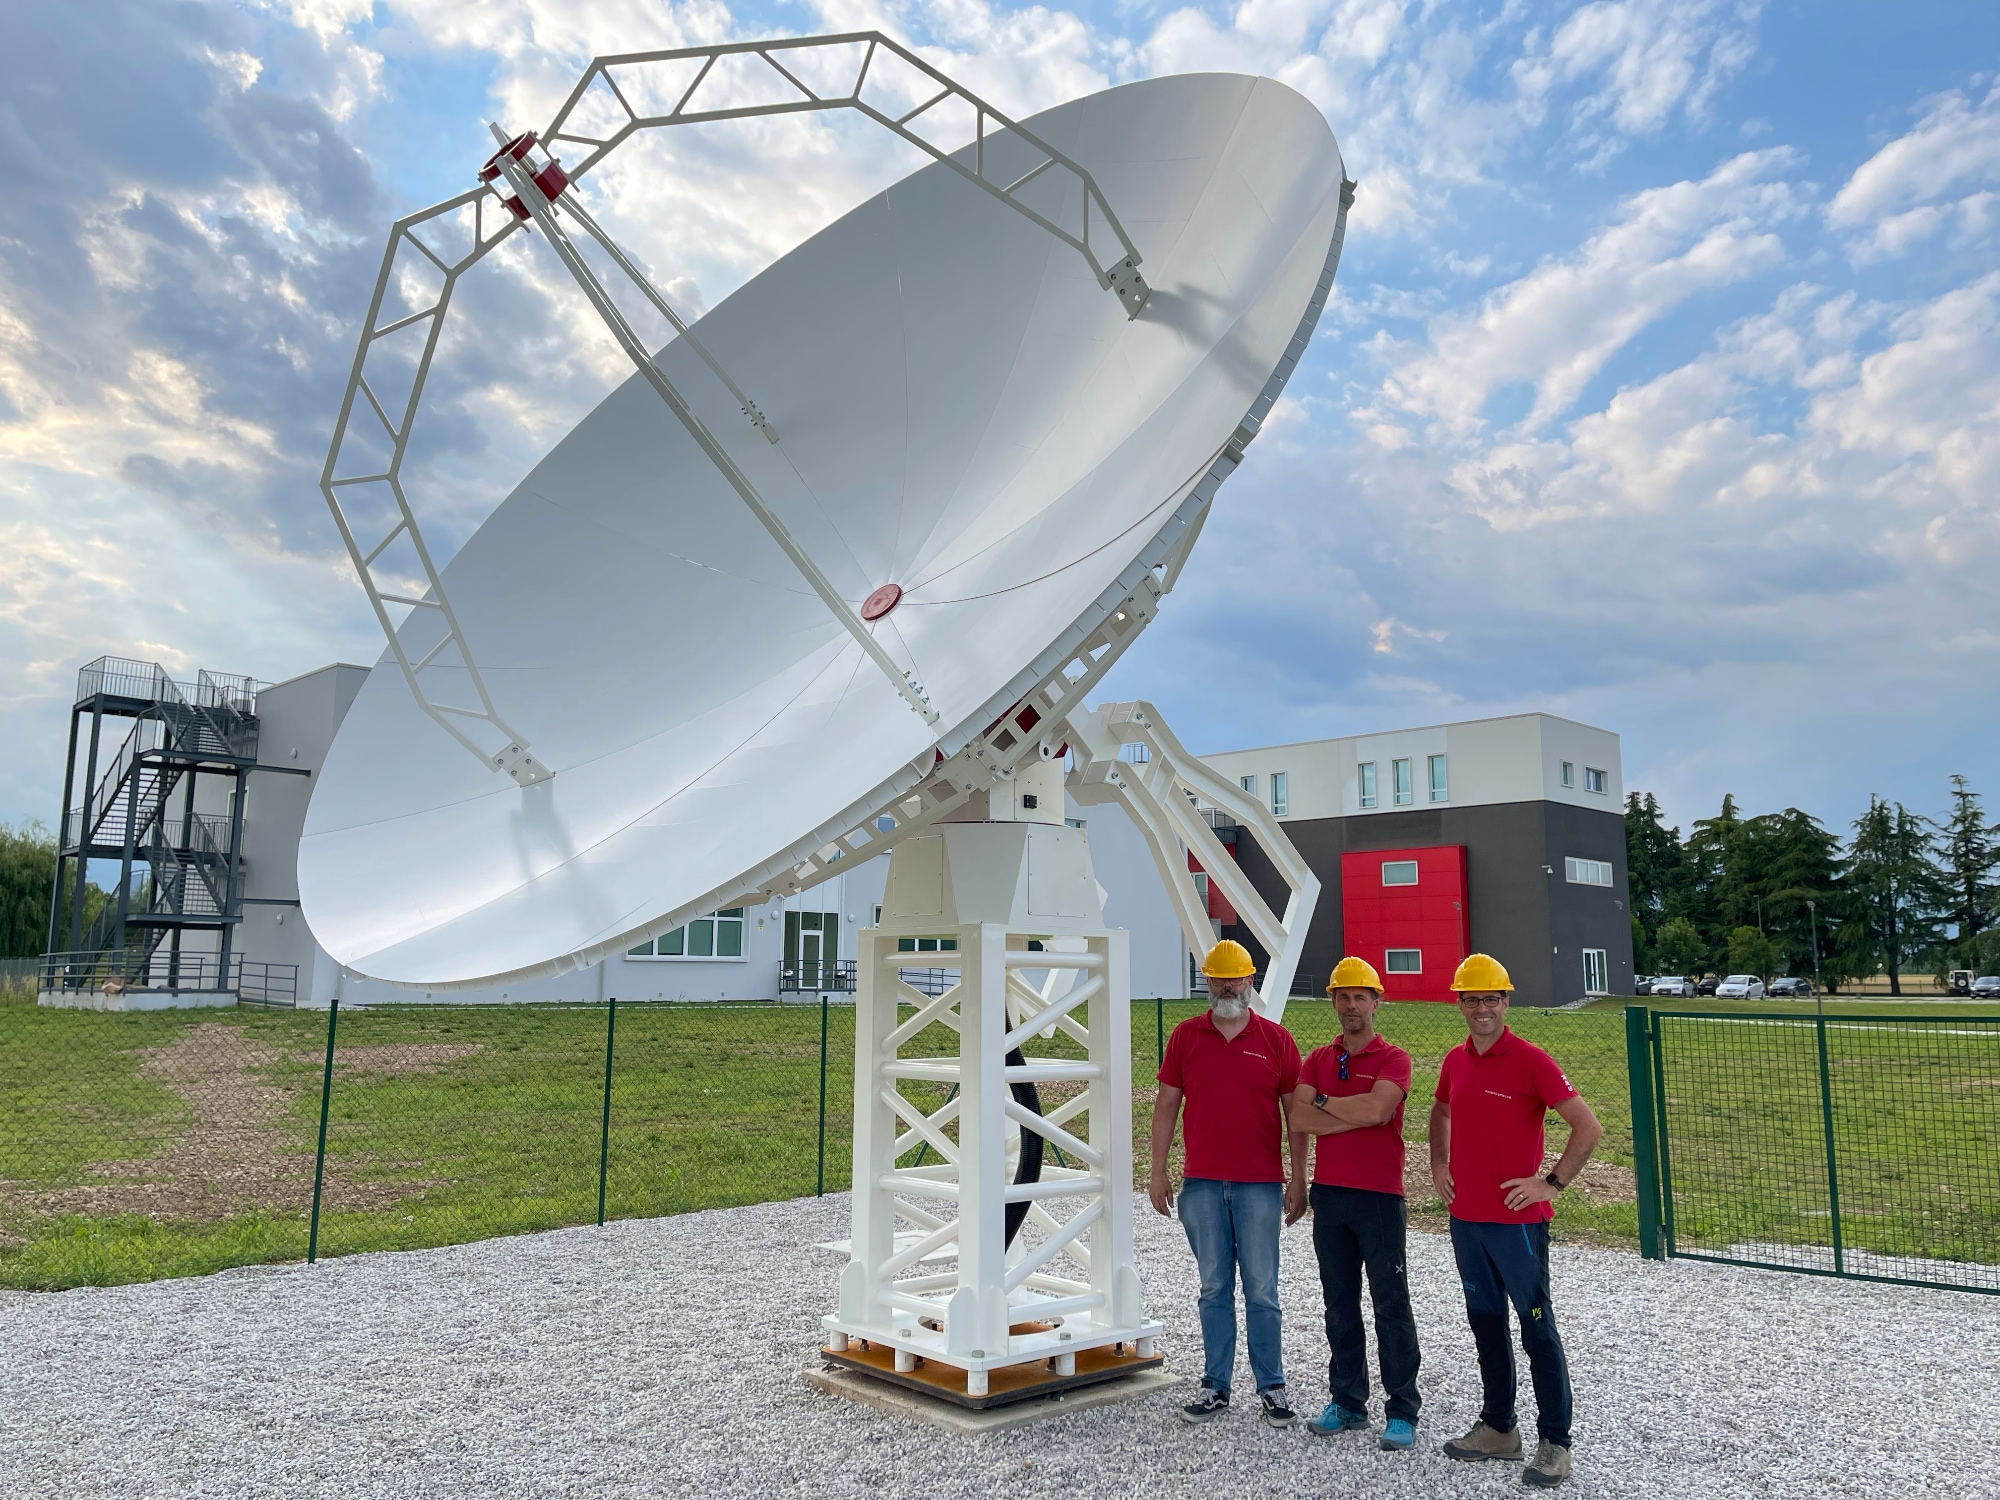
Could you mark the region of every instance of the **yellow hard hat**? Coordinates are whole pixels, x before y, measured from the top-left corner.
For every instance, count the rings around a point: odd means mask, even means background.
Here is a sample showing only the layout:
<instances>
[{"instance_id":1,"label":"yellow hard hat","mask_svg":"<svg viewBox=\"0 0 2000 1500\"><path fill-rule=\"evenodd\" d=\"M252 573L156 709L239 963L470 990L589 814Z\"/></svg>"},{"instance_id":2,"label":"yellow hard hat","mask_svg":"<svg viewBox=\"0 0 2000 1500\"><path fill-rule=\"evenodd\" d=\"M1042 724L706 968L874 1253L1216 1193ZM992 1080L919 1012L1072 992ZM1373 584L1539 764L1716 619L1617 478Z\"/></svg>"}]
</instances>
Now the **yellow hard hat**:
<instances>
[{"instance_id":1,"label":"yellow hard hat","mask_svg":"<svg viewBox=\"0 0 2000 1500\"><path fill-rule=\"evenodd\" d=\"M1455 972L1450 988L1456 992L1511 992L1513 987L1505 967L1492 957L1482 953L1475 953L1464 959Z\"/></svg>"},{"instance_id":2,"label":"yellow hard hat","mask_svg":"<svg viewBox=\"0 0 2000 1500\"><path fill-rule=\"evenodd\" d=\"M1333 970L1327 988L1328 995L1341 988L1370 988L1380 994L1383 988L1382 982L1376 969L1365 960L1351 955L1341 959Z\"/></svg>"},{"instance_id":3,"label":"yellow hard hat","mask_svg":"<svg viewBox=\"0 0 2000 1500\"><path fill-rule=\"evenodd\" d=\"M1256 968L1247 949L1237 941L1225 939L1217 943L1209 950L1202 964L1202 972L1205 977L1233 979L1254 976Z\"/></svg>"}]
</instances>

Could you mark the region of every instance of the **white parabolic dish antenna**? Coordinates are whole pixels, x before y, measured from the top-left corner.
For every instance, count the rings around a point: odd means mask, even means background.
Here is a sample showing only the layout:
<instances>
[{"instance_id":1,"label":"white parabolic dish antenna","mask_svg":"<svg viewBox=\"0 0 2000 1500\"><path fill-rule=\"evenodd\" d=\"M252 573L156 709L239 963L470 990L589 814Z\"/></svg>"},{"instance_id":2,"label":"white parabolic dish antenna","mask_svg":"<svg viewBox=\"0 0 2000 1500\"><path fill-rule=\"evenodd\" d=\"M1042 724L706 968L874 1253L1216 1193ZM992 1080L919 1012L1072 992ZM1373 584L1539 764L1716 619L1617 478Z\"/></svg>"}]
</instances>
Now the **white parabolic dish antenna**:
<instances>
[{"instance_id":1,"label":"white parabolic dish antenna","mask_svg":"<svg viewBox=\"0 0 2000 1500\"><path fill-rule=\"evenodd\" d=\"M1190 547L1216 485L1235 465L1310 337L1330 284L1345 222L1343 161L1320 111L1294 91L1267 79L1199 74L1134 83L1060 106L954 155L1007 185L1045 159L1038 140L1086 171L1135 248L1150 290L1137 317L1076 248L935 161L857 208L754 278L656 356L658 367L806 554L906 678L892 682L640 373L623 383L536 466L439 574L450 609L414 607L396 638L433 702L490 703L532 755L532 775L501 775L438 727L388 650L351 707L316 780L298 860L302 908L319 943L346 969L402 985L467 986L578 968L742 898L801 888L917 810L923 783L951 758L1010 749L1049 706L1078 699L1144 623ZM1086 206L1077 175L1051 171L1013 189L1018 200L1052 221ZM454 622L484 685L448 645ZM712 368L749 394L754 422Z\"/></svg>"}]
</instances>

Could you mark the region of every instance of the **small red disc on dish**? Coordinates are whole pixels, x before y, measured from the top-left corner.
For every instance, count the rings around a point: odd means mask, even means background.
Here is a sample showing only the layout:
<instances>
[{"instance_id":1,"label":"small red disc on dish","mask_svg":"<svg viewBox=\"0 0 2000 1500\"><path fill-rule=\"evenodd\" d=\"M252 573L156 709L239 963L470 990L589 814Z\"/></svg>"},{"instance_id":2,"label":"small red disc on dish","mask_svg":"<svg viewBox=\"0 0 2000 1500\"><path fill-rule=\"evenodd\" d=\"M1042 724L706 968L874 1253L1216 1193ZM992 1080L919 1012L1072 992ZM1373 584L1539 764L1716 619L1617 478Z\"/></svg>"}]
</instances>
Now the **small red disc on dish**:
<instances>
[{"instance_id":1,"label":"small red disc on dish","mask_svg":"<svg viewBox=\"0 0 2000 1500\"><path fill-rule=\"evenodd\" d=\"M879 587L869 594L863 604L860 613L864 621L872 622L885 616L893 610L900 601L903 592L899 584L889 583Z\"/></svg>"}]
</instances>

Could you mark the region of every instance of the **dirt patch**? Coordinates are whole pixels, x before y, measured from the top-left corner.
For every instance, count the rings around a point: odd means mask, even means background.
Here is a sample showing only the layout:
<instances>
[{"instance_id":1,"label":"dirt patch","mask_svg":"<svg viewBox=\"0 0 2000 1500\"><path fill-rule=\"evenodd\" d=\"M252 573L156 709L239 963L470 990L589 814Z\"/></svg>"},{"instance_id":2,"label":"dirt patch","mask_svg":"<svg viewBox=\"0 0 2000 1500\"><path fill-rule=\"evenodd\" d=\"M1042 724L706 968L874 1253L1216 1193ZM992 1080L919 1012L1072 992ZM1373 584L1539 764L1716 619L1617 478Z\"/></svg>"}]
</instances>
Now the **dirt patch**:
<instances>
[{"instance_id":1,"label":"dirt patch","mask_svg":"<svg viewBox=\"0 0 2000 1500\"><path fill-rule=\"evenodd\" d=\"M291 1109L301 1087L317 1096L318 1082L288 1086L265 1075L281 1057L277 1048L251 1041L236 1027L214 1021L190 1028L170 1045L141 1051L140 1076L168 1088L185 1102L192 1117L180 1135L152 1157L96 1164L91 1181L55 1190L23 1190L22 1184L0 1184L10 1205L41 1213L76 1213L99 1217L137 1213L153 1218L221 1219L252 1210L305 1212L311 1207L314 1160L312 1150L298 1150ZM387 1076L433 1072L479 1048L443 1044L342 1048L335 1062L340 1075ZM372 1209L394 1203L424 1187L422 1183L362 1183L349 1180L329 1161L323 1187L323 1208ZM290 1060L317 1063L319 1055L293 1053Z\"/></svg>"}]
</instances>

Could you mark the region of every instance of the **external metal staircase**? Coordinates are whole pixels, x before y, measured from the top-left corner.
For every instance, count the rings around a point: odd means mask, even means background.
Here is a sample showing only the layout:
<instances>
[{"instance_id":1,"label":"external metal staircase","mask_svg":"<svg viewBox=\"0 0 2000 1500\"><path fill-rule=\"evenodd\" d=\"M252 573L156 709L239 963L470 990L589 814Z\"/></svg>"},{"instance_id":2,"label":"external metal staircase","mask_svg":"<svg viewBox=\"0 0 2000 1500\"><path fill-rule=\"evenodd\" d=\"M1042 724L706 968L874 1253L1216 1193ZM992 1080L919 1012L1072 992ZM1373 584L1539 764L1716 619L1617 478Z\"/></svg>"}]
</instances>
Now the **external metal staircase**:
<instances>
[{"instance_id":1,"label":"external metal staircase","mask_svg":"<svg viewBox=\"0 0 2000 1500\"><path fill-rule=\"evenodd\" d=\"M43 978L44 990L241 990L246 967L233 939L243 911L243 816L248 778L257 761L259 731L254 680L202 671L193 683L176 681L158 664L103 657L81 669L72 717L58 871ZM110 900L86 927L85 898L91 861L116 862L120 870ZM105 740L122 720L130 724L108 758L101 756ZM270 990L272 965L258 965L256 989ZM79 782L87 794L72 806Z\"/></svg>"}]
</instances>

